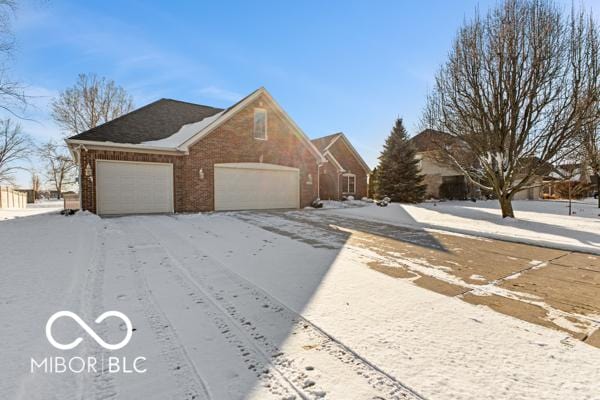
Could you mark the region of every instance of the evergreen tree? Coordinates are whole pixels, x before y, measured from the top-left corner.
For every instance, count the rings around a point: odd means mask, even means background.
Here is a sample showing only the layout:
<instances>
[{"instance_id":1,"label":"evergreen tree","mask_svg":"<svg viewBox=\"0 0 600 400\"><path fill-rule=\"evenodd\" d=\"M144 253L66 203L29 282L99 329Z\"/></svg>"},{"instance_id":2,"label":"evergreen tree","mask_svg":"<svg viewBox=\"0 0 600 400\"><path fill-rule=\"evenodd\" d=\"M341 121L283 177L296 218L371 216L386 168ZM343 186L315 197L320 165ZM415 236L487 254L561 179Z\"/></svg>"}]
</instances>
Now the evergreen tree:
<instances>
[{"instance_id":1,"label":"evergreen tree","mask_svg":"<svg viewBox=\"0 0 600 400\"><path fill-rule=\"evenodd\" d=\"M423 177L419 172L418 161L415 157L417 151L409 140L401 118L397 118L394 126L384 145L384 148L379 158L380 162L377 168L377 193L380 198L386 196L390 197L392 201L401 202L417 203L422 201L425 194L426 186L423 182Z\"/></svg>"},{"instance_id":2,"label":"evergreen tree","mask_svg":"<svg viewBox=\"0 0 600 400\"><path fill-rule=\"evenodd\" d=\"M377 194L377 167L375 167L371 172L369 176L368 191L368 195L371 199L372 198Z\"/></svg>"}]
</instances>

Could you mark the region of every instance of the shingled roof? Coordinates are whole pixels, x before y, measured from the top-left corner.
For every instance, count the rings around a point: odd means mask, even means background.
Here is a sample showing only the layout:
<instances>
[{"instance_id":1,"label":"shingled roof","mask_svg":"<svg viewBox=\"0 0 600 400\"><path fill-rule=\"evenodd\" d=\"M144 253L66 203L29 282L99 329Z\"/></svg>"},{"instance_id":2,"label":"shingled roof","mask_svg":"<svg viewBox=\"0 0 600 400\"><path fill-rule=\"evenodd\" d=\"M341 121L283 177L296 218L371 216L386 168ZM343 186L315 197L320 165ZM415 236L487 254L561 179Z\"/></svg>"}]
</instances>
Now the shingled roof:
<instances>
[{"instance_id":1,"label":"shingled roof","mask_svg":"<svg viewBox=\"0 0 600 400\"><path fill-rule=\"evenodd\" d=\"M410 139L410 142L412 142L418 152L422 152L438 150L442 146L457 142L458 140L447 133L431 129L426 129L421 132Z\"/></svg>"},{"instance_id":2,"label":"shingled roof","mask_svg":"<svg viewBox=\"0 0 600 400\"><path fill-rule=\"evenodd\" d=\"M92 141L134 144L164 139L171 136L184 125L200 121L222 111L224 109L163 98L89 130L71 137L69 139Z\"/></svg>"}]
</instances>

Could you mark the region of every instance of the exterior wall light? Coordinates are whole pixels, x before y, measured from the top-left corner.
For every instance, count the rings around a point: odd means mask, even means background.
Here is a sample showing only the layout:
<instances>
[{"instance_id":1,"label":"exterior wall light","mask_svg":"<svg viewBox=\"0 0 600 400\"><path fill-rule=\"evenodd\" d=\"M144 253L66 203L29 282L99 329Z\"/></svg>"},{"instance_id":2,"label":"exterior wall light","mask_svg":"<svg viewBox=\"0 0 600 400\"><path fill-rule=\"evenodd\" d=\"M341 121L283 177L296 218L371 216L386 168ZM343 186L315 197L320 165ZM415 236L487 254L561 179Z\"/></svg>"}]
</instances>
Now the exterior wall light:
<instances>
[{"instance_id":1,"label":"exterior wall light","mask_svg":"<svg viewBox=\"0 0 600 400\"><path fill-rule=\"evenodd\" d=\"M200 168L199 171L199 176L200 180L204 180L204 173L202 168Z\"/></svg>"},{"instance_id":2,"label":"exterior wall light","mask_svg":"<svg viewBox=\"0 0 600 400\"><path fill-rule=\"evenodd\" d=\"M90 165L89 162L88 162L84 170L84 176L89 179L93 179L92 176L92 170Z\"/></svg>"}]
</instances>

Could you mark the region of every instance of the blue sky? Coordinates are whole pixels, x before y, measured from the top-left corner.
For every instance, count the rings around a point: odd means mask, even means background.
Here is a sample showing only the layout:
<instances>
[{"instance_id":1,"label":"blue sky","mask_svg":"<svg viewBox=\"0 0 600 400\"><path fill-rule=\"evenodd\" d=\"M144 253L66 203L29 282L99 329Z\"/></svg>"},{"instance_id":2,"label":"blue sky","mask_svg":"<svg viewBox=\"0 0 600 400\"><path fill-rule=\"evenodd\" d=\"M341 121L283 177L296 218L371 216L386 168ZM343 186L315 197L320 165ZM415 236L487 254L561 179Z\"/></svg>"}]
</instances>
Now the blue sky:
<instances>
[{"instance_id":1,"label":"blue sky","mask_svg":"<svg viewBox=\"0 0 600 400\"><path fill-rule=\"evenodd\" d=\"M35 97L27 115L36 121L23 121L22 126L36 141L61 136L58 128L51 122L48 104L60 91L74 83L78 73L95 73L113 79L133 95L137 107L163 97L222 107L229 105L260 86L265 86L303 130L312 138L339 131L344 131L370 166L375 166L380 150L396 116L402 117L410 134L415 134L426 92L432 87L435 71L444 60L455 33L465 18L472 16L478 3L483 11L496 2L483 0L377 1L343 1L309 2L274 1L206 2L92 1L78 2L30 0L20 5L14 27L18 47L12 67L12 74L28 85L28 93ZM30 174L19 174L19 183L27 186Z\"/></svg>"}]
</instances>

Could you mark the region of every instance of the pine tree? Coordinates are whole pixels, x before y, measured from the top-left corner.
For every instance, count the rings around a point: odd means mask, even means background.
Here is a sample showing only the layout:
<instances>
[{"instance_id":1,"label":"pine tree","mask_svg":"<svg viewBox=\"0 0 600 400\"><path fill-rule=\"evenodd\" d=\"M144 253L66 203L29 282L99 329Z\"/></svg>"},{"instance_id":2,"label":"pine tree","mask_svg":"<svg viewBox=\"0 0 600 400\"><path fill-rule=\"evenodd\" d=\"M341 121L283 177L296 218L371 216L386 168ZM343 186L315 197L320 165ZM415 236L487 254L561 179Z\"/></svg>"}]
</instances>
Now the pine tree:
<instances>
[{"instance_id":1,"label":"pine tree","mask_svg":"<svg viewBox=\"0 0 600 400\"><path fill-rule=\"evenodd\" d=\"M403 202L416 203L422 201L426 190L426 186L423 182L423 176L419 174L418 160L415 157L416 151L411 142L409 142L407 133L403 125L402 119L398 117L391 132L384 145L384 148L379 158L380 162L377 168L377 193L380 198L386 196L397 202Z\"/></svg>"},{"instance_id":2,"label":"pine tree","mask_svg":"<svg viewBox=\"0 0 600 400\"><path fill-rule=\"evenodd\" d=\"M372 198L377 194L377 167L375 167L372 171L369 176L368 191L368 196Z\"/></svg>"}]
</instances>

